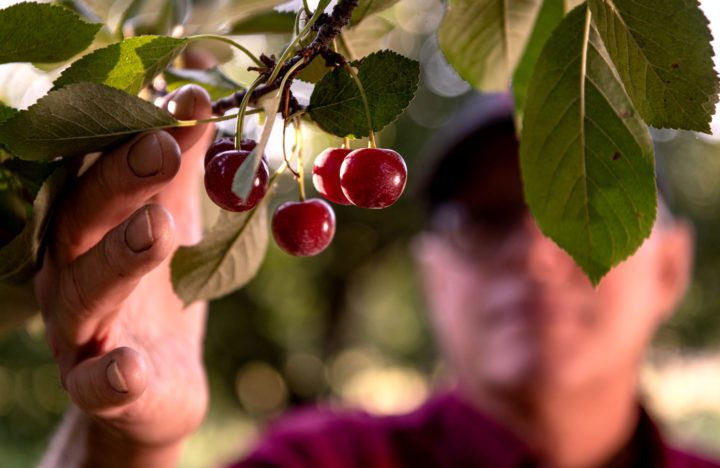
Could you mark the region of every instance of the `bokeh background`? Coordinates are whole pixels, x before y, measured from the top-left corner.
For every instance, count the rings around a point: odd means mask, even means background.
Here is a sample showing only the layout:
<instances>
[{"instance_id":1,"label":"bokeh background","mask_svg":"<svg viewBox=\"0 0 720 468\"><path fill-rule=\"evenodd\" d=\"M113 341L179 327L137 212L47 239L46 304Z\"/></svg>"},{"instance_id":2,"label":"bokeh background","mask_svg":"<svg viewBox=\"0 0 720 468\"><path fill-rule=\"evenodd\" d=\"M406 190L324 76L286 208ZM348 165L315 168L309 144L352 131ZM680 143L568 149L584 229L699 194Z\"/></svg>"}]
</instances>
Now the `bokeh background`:
<instances>
[{"instance_id":1,"label":"bokeh background","mask_svg":"<svg viewBox=\"0 0 720 468\"><path fill-rule=\"evenodd\" d=\"M425 399L444 369L437 355L427 323L411 254L413 236L423 225L423 212L412 191L428 160L428 146L471 92L446 64L433 34L445 8L439 0L403 0L350 35L349 42L358 57L378 48L390 48L423 62L420 90L405 115L378 136L382 145L394 148L406 157L410 176L409 193L390 209L375 211L336 206L338 231L329 249L315 258L290 258L272 244L258 276L243 289L210 305L205 356L213 399L207 420L186 446L182 467L217 467L247 451L264 424L291 407L320 400L332 405L357 407L376 414L398 413L412 410ZM681 308L659 333L643 369L643 388L650 408L660 416L672 438L720 456L720 242L720 183L720 143L713 138L672 131L652 131L671 208L694 223L698 250L694 280ZM37 315L10 327L13 309L0 297L0 467L35 466L68 403L44 338L42 323ZM58 70L38 70L31 66L0 65L0 99L22 108L46 92ZM260 0L195 1L195 22L216 23L220 31L230 19L239 19L278 1ZM245 36L236 39L255 51L278 51L288 38L280 36ZM303 133L307 160L335 141L307 127ZM86 2L101 17L111 18L127 6L129 1ZM222 66L224 71L239 82L247 82L247 60L237 57ZM294 181L284 180L274 204L297 197ZM720 22L720 8L707 1L703 3L714 27ZM152 22L152 0L146 16L139 15L136 26ZM279 157L280 140L275 139L269 157ZM214 213L208 204L208 224ZM13 2L0 0L1 7Z\"/></svg>"}]
</instances>

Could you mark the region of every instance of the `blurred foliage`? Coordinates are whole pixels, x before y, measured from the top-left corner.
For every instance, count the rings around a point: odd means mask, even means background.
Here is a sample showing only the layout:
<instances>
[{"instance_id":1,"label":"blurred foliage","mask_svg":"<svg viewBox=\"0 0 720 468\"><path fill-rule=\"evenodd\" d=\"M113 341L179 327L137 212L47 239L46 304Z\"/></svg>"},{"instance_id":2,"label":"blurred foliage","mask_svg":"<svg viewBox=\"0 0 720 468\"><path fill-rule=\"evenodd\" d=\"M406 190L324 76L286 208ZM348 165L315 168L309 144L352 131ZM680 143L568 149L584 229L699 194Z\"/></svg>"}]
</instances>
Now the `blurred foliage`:
<instances>
[{"instance_id":1,"label":"blurred foliage","mask_svg":"<svg viewBox=\"0 0 720 468\"><path fill-rule=\"evenodd\" d=\"M687 218L692 223L696 239L694 273L693 281L683 304L662 330L657 339L658 343L692 349L702 349L715 346L720 342L720 322L717 312L720 308L720 289L716 288L720 281L720 245L717 241L720 230L720 219L717 215L720 204L720 186L717 182L720 178L720 144L715 140L685 132L661 131L657 139L656 148L658 160L658 173L667 187L661 186L676 217Z\"/></svg>"},{"instance_id":2,"label":"blurred foliage","mask_svg":"<svg viewBox=\"0 0 720 468\"><path fill-rule=\"evenodd\" d=\"M181 466L188 467L218 466L242 454L257 435L261 424L289 407L322 399L332 403L347 402L378 412L409 410L427 394L440 367L423 311L410 250L413 235L423 226L423 212L414 193L428 160L427 144L458 108L470 88L446 66L431 31L442 7L438 0L403 0L382 18L393 27L377 38L378 44L423 61L419 92L407 112L392 126L379 135L380 143L404 154L410 173L408 192L394 207L378 211L336 206L338 230L334 241L325 253L313 258L291 258L272 245L258 276L242 290L211 304L205 350L212 400L209 416L197 435L188 442ZM657 337L656 347L712 351L720 339L720 322L716 312L720 307L720 245L715 240L720 233L720 219L715 215L720 202L718 143L683 133L658 132L657 148L662 170L671 187L670 205L681 215L693 220L698 241L695 279L683 306ZM28 467L36 465L67 403L37 316L19 330L0 336L0 466ZM720 412L707 412L697 418L687 415L673 424L685 436L720 446ZM249 35L246 43L255 50L275 50L283 41ZM223 71L238 82L244 82L242 59L223 65ZM263 0L229 2L246 15L255 12ZM275 204L296 197L296 186L289 182L280 188ZM7 304L0 303L3 315Z\"/></svg>"}]
</instances>

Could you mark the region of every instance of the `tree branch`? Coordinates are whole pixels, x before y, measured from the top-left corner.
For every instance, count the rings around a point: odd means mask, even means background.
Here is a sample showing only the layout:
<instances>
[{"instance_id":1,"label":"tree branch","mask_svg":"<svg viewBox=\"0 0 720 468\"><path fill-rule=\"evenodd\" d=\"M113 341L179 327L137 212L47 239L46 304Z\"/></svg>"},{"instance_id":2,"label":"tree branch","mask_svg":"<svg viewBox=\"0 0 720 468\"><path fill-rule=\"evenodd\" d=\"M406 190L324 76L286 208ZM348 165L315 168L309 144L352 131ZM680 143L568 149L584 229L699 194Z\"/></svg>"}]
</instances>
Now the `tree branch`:
<instances>
[{"instance_id":1,"label":"tree branch","mask_svg":"<svg viewBox=\"0 0 720 468\"><path fill-rule=\"evenodd\" d=\"M318 31L315 37L309 45L301 49L291 58L281 65L281 70L273 83L265 83L254 90L250 99L250 104L255 105L262 96L277 90L290 69L300 61L304 61L288 79L288 83L291 83L295 76L299 73L318 55L322 55L328 65L336 66L344 64L344 58L339 54L331 50L331 46L335 38L349 22L353 11L357 7L359 0L340 0L333 10L332 15L322 14L311 30ZM212 112L216 115L222 115L230 109L238 107L245 96L246 90L242 90L213 103ZM269 57L263 54L260 59L266 67L252 67L249 69L257 71L269 79L273 69L277 66L275 56ZM288 109L289 115L304 109L290 92L287 96L289 103L281 102L281 109Z\"/></svg>"}]
</instances>

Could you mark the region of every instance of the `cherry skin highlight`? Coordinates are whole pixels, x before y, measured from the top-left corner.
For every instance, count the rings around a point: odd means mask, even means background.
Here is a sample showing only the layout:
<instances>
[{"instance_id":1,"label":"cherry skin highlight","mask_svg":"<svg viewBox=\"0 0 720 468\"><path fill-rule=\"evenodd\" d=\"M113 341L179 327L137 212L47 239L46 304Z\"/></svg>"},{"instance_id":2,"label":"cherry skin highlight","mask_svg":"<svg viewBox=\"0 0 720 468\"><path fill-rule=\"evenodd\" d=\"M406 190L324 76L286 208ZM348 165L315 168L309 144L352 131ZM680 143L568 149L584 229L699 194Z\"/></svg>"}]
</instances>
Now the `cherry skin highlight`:
<instances>
[{"instance_id":1,"label":"cherry skin highlight","mask_svg":"<svg viewBox=\"0 0 720 468\"><path fill-rule=\"evenodd\" d=\"M340 184L344 194L350 202L359 207L378 209L387 207L396 202L403 192L407 181L407 167L402 157L396 152L390 149L372 148L364 148L353 151L345 157L341 166L340 175Z\"/></svg>"},{"instance_id":2,"label":"cherry skin highlight","mask_svg":"<svg viewBox=\"0 0 720 468\"><path fill-rule=\"evenodd\" d=\"M342 163L346 156L353 151L349 149L339 148L328 148L318 155L314 162L312 173L313 185L320 194L327 199L337 204L344 205L349 205L351 204L343 192L340 183L340 170Z\"/></svg>"},{"instance_id":3,"label":"cherry skin highlight","mask_svg":"<svg viewBox=\"0 0 720 468\"><path fill-rule=\"evenodd\" d=\"M250 151L229 150L221 153L213 157L206 168L204 180L206 191L211 200L225 210L238 212L250 210L262 200L268 188L269 172L267 165L263 157L260 161L250 194L246 200L240 199L232 190L233 179L240 166L250 154Z\"/></svg>"},{"instance_id":4,"label":"cherry skin highlight","mask_svg":"<svg viewBox=\"0 0 720 468\"><path fill-rule=\"evenodd\" d=\"M233 138L224 137L216 141L209 146L206 152L204 162L204 166L207 167L210 161L217 155L223 152L228 151L235 150ZM257 146L257 141L250 139L243 139L241 142L241 149L250 152Z\"/></svg>"},{"instance_id":5,"label":"cherry skin highlight","mask_svg":"<svg viewBox=\"0 0 720 468\"><path fill-rule=\"evenodd\" d=\"M275 211L272 221L272 232L277 245L288 254L296 256L311 256L319 254L330 244L335 232L335 215L330 205L323 200L316 198L298 202L287 202L280 205Z\"/></svg>"}]
</instances>

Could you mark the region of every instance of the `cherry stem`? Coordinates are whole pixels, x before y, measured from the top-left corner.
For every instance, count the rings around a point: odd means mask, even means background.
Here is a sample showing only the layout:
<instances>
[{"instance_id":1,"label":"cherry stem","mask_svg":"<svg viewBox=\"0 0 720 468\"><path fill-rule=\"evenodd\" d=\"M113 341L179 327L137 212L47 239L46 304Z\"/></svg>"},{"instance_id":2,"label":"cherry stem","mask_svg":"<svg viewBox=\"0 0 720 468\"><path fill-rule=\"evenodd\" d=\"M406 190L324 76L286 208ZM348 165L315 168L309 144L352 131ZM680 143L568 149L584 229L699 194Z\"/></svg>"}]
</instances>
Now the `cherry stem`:
<instances>
[{"instance_id":1,"label":"cherry stem","mask_svg":"<svg viewBox=\"0 0 720 468\"><path fill-rule=\"evenodd\" d=\"M345 149L350 149L350 140L348 137L344 137L346 138L343 138L343 142L342 147Z\"/></svg>"},{"instance_id":2,"label":"cherry stem","mask_svg":"<svg viewBox=\"0 0 720 468\"><path fill-rule=\"evenodd\" d=\"M296 118L299 118L303 116L307 113L305 110L300 110L290 115L286 120L290 120L291 121Z\"/></svg>"},{"instance_id":3,"label":"cherry stem","mask_svg":"<svg viewBox=\"0 0 720 468\"><path fill-rule=\"evenodd\" d=\"M288 169L293 175L298 180L300 176L296 171L292 169L287 153L286 146L286 131L288 124L287 120L283 124L283 133L282 137L283 143L282 141L283 149L283 158L284 162L287 166Z\"/></svg>"},{"instance_id":4,"label":"cherry stem","mask_svg":"<svg viewBox=\"0 0 720 468\"><path fill-rule=\"evenodd\" d=\"M305 27L293 40L293 45L302 38L306 37L307 29L317 30L317 34L310 44L298 51L292 58L278 61L261 55L261 59L265 62L263 67L257 67L266 76L272 74L272 79L267 81L265 85L258 87L253 93L253 102L278 88L277 78L281 75L285 76L295 63L302 61L305 67L317 56L331 52L330 46L334 39L350 21L353 10L358 7L359 0L339 0L329 16L316 12L317 19L311 19L314 23L309 22ZM234 92L234 93L213 103L213 114L220 115L230 109L236 107L246 94L246 90ZM284 51L283 56L287 56L293 50L289 47ZM300 105L293 109L294 113L301 110ZM296 17L297 22L300 16L300 12Z\"/></svg>"},{"instance_id":5,"label":"cherry stem","mask_svg":"<svg viewBox=\"0 0 720 468\"><path fill-rule=\"evenodd\" d=\"M209 34L190 36L189 39L192 42L203 40L215 40L227 43L238 49L251 59L254 63L260 67L264 67L265 65L262 61L249 50L237 42L231 39L224 36Z\"/></svg>"},{"instance_id":6,"label":"cherry stem","mask_svg":"<svg viewBox=\"0 0 720 468\"><path fill-rule=\"evenodd\" d=\"M362 99L366 114L369 134L369 142L371 148L376 148L376 142L370 110L368 99L361 81L352 66L346 63L342 66L351 76L357 86Z\"/></svg>"},{"instance_id":7,"label":"cherry stem","mask_svg":"<svg viewBox=\"0 0 720 468\"><path fill-rule=\"evenodd\" d=\"M300 21L302 13L301 9L295 16L294 22L293 31L294 36L298 36L300 32Z\"/></svg>"},{"instance_id":8,"label":"cherry stem","mask_svg":"<svg viewBox=\"0 0 720 468\"><path fill-rule=\"evenodd\" d=\"M298 179L300 194L300 202L305 201L306 193L305 195L304 178L303 158L302 156L303 150L302 141L302 137L301 122L298 118L292 122L295 128L295 141L294 150L296 153L296 157L298 164L298 171L297 171L299 175Z\"/></svg>"},{"instance_id":9,"label":"cherry stem","mask_svg":"<svg viewBox=\"0 0 720 468\"><path fill-rule=\"evenodd\" d=\"M268 184L268 188L260 203L259 203L249 212L242 229L251 221L261 207L263 202L271 197L276 187L276 182L279 176L287 169L288 165L284 161L272 175L269 179Z\"/></svg>"},{"instance_id":10,"label":"cherry stem","mask_svg":"<svg viewBox=\"0 0 720 468\"><path fill-rule=\"evenodd\" d=\"M293 54L294 49L301 39L306 34L311 30L312 26L317 20L323 12L320 8L317 8L313 15L308 21L300 32L291 42L285 50L277 62L273 71L266 83L271 84L275 81L283 65ZM289 70L286 76L290 74Z\"/></svg>"},{"instance_id":11,"label":"cherry stem","mask_svg":"<svg viewBox=\"0 0 720 468\"><path fill-rule=\"evenodd\" d=\"M249 103L252 92L255 88L261 84L262 80L262 74L248 87L247 92L240 105L239 112L237 118L236 126L235 145L236 150L240 151L242 143L242 135L244 122L244 118L246 114L246 110Z\"/></svg>"}]
</instances>

